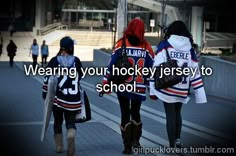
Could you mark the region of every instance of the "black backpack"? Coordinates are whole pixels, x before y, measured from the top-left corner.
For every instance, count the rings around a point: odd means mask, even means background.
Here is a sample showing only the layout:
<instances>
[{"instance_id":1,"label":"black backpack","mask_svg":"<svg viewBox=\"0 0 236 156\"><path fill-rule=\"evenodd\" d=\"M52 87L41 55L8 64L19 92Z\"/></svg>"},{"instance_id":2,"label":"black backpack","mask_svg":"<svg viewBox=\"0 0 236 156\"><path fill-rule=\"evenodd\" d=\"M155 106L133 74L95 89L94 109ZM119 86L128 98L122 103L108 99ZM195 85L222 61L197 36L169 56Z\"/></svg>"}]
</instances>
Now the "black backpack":
<instances>
[{"instance_id":1,"label":"black backpack","mask_svg":"<svg viewBox=\"0 0 236 156\"><path fill-rule=\"evenodd\" d=\"M119 57L116 63L115 62L115 67L119 69L120 70L121 68L125 68L127 71L129 68L133 68L133 65L128 61L128 57L126 52L126 48L125 37L123 37L122 42L122 49L119 53ZM109 81L112 81L114 85L115 84L117 84L118 85L123 83L131 76L127 74L128 75L120 75L122 74L117 75L113 74L115 75L110 74L112 75L110 76Z\"/></svg>"},{"instance_id":2,"label":"black backpack","mask_svg":"<svg viewBox=\"0 0 236 156\"><path fill-rule=\"evenodd\" d=\"M122 42L121 52L120 50L119 53L119 57L117 61L114 65L114 66L120 70L120 69L125 68L127 71L129 68L133 68L133 65L128 61L128 57L126 52L126 48L125 37L123 37ZM120 75L122 74L116 75L112 73L114 72L111 72L111 74L108 80L108 83L112 82L112 83L117 85L122 84L131 76L127 74L128 75ZM101 91L99 94L100 97L102 97L104 93L104 91Z\"/></svg>"}]
</instances>

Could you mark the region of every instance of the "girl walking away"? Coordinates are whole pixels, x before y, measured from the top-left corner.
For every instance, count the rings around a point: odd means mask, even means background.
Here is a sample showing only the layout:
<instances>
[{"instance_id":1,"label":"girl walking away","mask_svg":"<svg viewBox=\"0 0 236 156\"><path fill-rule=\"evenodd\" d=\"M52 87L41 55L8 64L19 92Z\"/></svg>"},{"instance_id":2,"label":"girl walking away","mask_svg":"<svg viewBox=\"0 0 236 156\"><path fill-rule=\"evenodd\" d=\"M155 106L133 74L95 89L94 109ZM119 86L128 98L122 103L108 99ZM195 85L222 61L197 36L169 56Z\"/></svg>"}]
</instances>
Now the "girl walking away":
<instances>
[{"instance_id":1,"label":"girl walking away","mask_svg":"<svg viewBox=\"0 0 236 156\"><path fill-rule=\"evenodd\" d=\"M49 54L49 52L48 45L46 45L46 41L44 39L43 42L41 46L41 52L42 62L42 66L46 65L47 63L47 58Z\"/></svg>"},{"instance_id":2,"label":"girl walking away","mask_svg":"<svg viewBox=\"0 0 236 156\"><path fill-rule=\"evenodd\" d=\"M206 103L207 101L202 79L199 70L196 54L192 46L193 42L192 37L185 24L181 21L175 21L168 27L163 41L158 46L154 62L153 67L154 68L162 63L167 61L167 57L166 53L169 53L170 58L177 61L179 67L184 67L196 69L198 70L195 75L186 75L182 78L182 82L168 88L160 89L155 89L154 81L150 80L150 95L153 100L158 98L163 101L166 115L166 125L169 142L170 147L181 147L181 141L180 143L182 123L181 109L183 103L187 103L189 99L188 94L189 87L192 86L195 92L195 97L196 103Z\"/></svg>"},{"instance_id":3,"label":"girl walking away","mask_svg":"<svg viewBox=\"0 0 236 156\"><path fill-rule=\"evenodd\" d=\"M123 154L132 154L132 147L137 148L141 146L139 141L142 134L142 124L140 114L140 109L142 101L146 100L146 95L145 91L148 84L149 76L139 75L130 75L130 77L125 81L124 85L136 83L136 87L135 91L130 92L126 91L122 92L117 90L117 95L120 106L121 116L121 123L120 128L122 136L124 147ZM129 23L127 28L124 32L123 37L117 41L116 45L112 54L110 63L109 64L107 73L103 80L103 85L108 84L110 79L113 68L112 67L118 60L119 56L123 49L123 44L125 44L126 49L125 53L127 53L128 60L132 63L133 66L137 66L140 68L144 68L152 67L154 55L153 51L149 43L145 40L144 35L144 22L136 17Z\"/></svg>"},{"instance_id":4,"label":"girl walking away","mask_svg":"<svg viewBox=\"0 0 236 156\"><path fill-rule=\"evenodd\" d=\"M33 43L31 46L29 55L30 54L32 53L33 65L34 69L35 68L37 64L37 60L39 52L39 46L36 39L35 40L34 38Z\"/></svg>"},{"instance_id":5,"label":"girl walking away","mask_svg":"<svg viewBox=\"0 0 236 156\"><path fill-rule=\"evenodd\" d=\"M81 109L80 88L80 80L82 76L82 70L81 72L82 65L78 57L74 56L74 42L70 37L66 36L60 40L60 50L57 56L53 57L49 62L47 68L55 68L59 70L60 66L63 70L67 68L68 70L73 68L77 75L72 77L70 74L58 75L58 83L54 100L53 108L54 122L54 137L56 149L56 152L60 153L64 151L63 139L62 126L64 118L65 120L65 124L67 131L67 156L74 156L75 152L75 140L76 130L75 119L77 112ZM44 80L43 89L43 98L45 99L47 94L47 90L48 80L49 76L45 76Z\"/></svg>"},{"instance_id":6,"label":"girl walking away","mask_svg":"<svg viewBox=\"0 0 236 156\"><path fill-rule=\"evenodd\" d=\"M14 57L15 56L17 51L17 47L13 41L14 40L10 40L9 44L7 45L7 49L8 55L10 60L9 61L10 67L13 67Z\"/></svg>"}]
</instances>

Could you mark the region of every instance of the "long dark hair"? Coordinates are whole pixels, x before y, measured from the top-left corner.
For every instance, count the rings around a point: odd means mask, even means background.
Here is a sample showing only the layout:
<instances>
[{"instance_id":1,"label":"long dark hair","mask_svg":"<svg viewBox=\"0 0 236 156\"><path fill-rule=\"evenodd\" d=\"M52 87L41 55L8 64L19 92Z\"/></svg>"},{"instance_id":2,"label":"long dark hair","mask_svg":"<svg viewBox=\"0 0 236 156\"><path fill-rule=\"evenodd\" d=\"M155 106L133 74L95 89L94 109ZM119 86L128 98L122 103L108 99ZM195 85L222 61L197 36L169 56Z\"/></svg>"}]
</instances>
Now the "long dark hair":
<instances>
[{"instance_id":1,"label":"long dark hair","mask_svg":"<svg viewBox=\"0 0 236 156\"><path fill-rule=\"evenodd\" d=\"M184 23L183 21L177 20L179 21L175 21L169 25L167 29L165 31L164 39L166 40L172 35L176 35L188 37L190 40L191 44L193 44L192 34L189 31L187 27Z\"/></svg>"}]
</instances>

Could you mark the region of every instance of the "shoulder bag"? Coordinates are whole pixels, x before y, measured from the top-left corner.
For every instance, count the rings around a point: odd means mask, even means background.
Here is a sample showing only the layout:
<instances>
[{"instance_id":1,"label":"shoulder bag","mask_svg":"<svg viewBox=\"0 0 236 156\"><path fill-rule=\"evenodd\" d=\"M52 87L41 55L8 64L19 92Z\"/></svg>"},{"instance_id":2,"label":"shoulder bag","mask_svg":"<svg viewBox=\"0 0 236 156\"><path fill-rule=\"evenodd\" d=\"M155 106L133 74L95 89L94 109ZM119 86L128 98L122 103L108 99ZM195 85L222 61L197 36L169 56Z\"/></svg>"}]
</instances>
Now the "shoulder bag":
<instances>
[{"instance_id":1,"label":"shoulder bag","mask_svg":"<svg viewBox=\"0 0 236 156\"><path fill-rule=\"evenodd\" d=\"M171 73L170 75L166 75L160 72L163 72L163 69L167 68L171 69L173 68L177 68L178 66L177 61L170 58L169 54L168 53L167 49L165 49L166 51L167 61L163 63L161 63L157 68L156 66L155 79L155 89L162 89L170 87L175 85L181 82L182 80L182 76L176 74L176 72ZM162 76L160 79L161 74Z\"/></svg>"}]
</instances>

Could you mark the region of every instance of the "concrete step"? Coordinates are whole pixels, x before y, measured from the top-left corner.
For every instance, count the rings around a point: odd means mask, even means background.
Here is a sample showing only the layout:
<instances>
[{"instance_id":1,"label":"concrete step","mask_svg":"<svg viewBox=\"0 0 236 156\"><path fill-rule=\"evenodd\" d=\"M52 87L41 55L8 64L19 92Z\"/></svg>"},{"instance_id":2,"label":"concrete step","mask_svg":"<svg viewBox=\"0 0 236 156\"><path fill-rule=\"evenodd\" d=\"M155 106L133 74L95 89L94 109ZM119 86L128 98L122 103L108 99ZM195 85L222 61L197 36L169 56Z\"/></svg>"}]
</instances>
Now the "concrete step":
<instances>
[{"instance_id":1,"label":"concrete step","mask_svg":"<svg viewBox=\"0 0 236 156\"><path fill-rule=\"evenodd\" d=\"M112 39L112 35L111 32L99 32L81 31L67 31L66 33L65 31L65 36L69 36L76 41L78 45L89 46L103 46L104 44L104 47L111 46ZM60 42L60 39L56 40L52 43L49 45L58 46Z\"/></svg>"}]
</instances>

